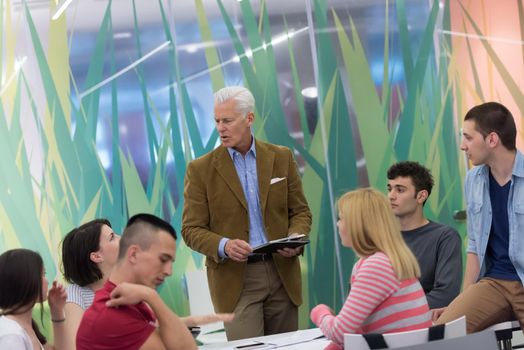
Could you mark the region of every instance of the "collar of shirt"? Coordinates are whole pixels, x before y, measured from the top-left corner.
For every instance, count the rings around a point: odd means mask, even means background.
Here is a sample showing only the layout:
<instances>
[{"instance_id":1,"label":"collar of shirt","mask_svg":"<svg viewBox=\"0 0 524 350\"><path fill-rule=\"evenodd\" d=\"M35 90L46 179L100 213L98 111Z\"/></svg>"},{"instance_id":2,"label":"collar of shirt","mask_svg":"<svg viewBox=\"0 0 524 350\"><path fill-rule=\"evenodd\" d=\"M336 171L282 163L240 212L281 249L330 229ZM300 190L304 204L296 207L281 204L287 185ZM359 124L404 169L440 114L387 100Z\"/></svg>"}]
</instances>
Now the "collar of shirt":
<instances>
[{"instance_id":1,"label":"collar of shirt","mask_svg":"<svg viewBox=\"0 0 524 350\"><path fill-rule=\"evenodd\" d=\"M517 150L513 168L512 171L512 175L515 176L519 177L524 178L524 156L521 152ZM485 164L478 166L478 171L476 172L477 176L482 177L486 177L487 180L490 172L489 166Z\"/></svg>"},{"instance_id":2,"label":"collar of shirt","mask_svg":"<svg viewBox=\"0 0 524 350\"><path fill-rule=\"evenodd\" d=\"M517 151L514 165L512 172L513 175L520 177L524 177L524 158L523 154L519 151Z\"/></svg>"}]
</instances>

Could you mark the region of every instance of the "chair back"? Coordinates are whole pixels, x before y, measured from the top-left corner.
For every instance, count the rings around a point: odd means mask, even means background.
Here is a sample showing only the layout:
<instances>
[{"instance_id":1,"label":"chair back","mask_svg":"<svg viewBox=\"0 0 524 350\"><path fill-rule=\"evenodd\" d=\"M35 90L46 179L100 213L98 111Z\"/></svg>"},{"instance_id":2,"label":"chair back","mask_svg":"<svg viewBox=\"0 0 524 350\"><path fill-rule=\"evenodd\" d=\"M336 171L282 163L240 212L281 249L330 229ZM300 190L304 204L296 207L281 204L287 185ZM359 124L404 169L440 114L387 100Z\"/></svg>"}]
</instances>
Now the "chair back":
<instances>
[{"instance_id":1,"label":"chair back","mask_svg":"<svg viewBox=\"0 0 524 350\"><path fill-rule=\"evenodd\" d=\"M499 344L499 348L502 350L511 350L512 346L513 332L521 329L519 321L513 320L515 321L511 321L501 322L496 324L488 328L489 330L493 330Z\"/></svg>"},{"instance_id":2,"label":"chair back","mask_svg":"<svg viewBox=\"0 0 524 350\"><path fill-rule=\"evenodd\" d=\"M496 341L496 337L494 331L488 329L483 331L468 335L455 338L436 341L431 341L427 343L406 347L398 348L398 350L436 350L449 349L472 350L498 350L500 349Z\"/></svg>"},{"instance_id":3,"label":"chair back","mask_svg":"<svg viewBox=\"0 0 524 350\"><path fill-rule=\"evenodd\" d=\"M425 328L423 329L403 332L391 333L387 333L382 335L386 344L390 349L421 344L428 342L429 328ZM449 339L464 336L466 335L466 321L465 316L445 324L444 329L444 339ZM371 350L370 347L362 334L344 334L344 350Z\"/></svg>"},{"instance_id":4,"label":"chair back","mask_svg":"<svg viewBox=\"0 0 524 350\"><path fill-rule=\"evenodd\" d=\"M206 315L215 313L210 294L208 284L207 273L203 270L195 270L184 273L186 282L190 313L192 315ZM201 333L207 333L219 330L223 330L224 328L223 322L218 322L201 326Z\"/></svg>"}]
</instances>

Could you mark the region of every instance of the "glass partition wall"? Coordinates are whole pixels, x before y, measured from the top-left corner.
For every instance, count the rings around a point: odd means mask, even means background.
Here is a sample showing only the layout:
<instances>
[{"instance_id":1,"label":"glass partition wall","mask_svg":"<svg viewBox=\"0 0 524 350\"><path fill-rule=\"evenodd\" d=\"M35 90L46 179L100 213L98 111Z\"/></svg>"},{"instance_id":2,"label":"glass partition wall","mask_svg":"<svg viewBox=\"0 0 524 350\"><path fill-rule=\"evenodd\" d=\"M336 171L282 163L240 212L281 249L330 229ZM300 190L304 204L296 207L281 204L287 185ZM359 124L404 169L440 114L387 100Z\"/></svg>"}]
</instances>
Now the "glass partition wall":
<instances>
[{"instance_id":1,"label":"glass partition wall","mask_svg":"<svg viewBox=\"0 0 524 350\"><path fill-rule=\"evenodd\" d=\"M64 2L0 0L2 17L0 86L0 147L4 155L0 177L0 251L20 246L37 250L44 256L49 278L60 278L58 252L59 241L71 228L95 217L107 217L120 232L131 214L144 211L163 216L180 232L184 176L187 163L219 145L213 118L213 91L227 85L245 85L256 97L255 137L293 149L313 216L311 240L302 257L304 302L301 312L301 327L307 327L310 307L322 302L339 309L347 292L354 254L340 245L336 224L337 216L336 199L346 191L367 185L386 191L386 170L394 161L410 159L421 162L432 170L436 185L425 209L427 217L454 226L465 236L464 223L453 220L453 213L463 209L462 179L468 166L459 149L462 114L475 102L501 98L518 117L524 112L523 80L522 67L522 3L495 7L489 2L389 0L156 0L72 0L62 13L58 13ZM161 288L162 297L181 315L188 313L182 278L185 271L203 267L203 256L188 249L179 239L173 277ZM496 20L504 13L505 21Z\"/></svg>"}]
</instances>

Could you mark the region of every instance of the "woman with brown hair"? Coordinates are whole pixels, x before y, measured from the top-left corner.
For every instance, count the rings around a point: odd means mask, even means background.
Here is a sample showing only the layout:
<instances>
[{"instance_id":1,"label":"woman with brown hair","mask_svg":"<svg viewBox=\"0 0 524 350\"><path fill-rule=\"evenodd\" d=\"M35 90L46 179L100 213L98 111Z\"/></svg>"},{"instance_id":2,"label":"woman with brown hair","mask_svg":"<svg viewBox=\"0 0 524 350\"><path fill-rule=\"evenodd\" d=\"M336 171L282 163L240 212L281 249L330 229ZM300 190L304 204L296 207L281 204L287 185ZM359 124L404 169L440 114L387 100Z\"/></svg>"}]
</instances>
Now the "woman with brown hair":
<instances>
[{"instance_id":1,"label":"woman with brown hair","mask_svg":"<svg viewBox=\"0 0 524 350\"><path fill-rule=\"evenodd\" d=\"M42 259L38 253L25 249L15 249L4 252L0 257L0 350L18 350L67 349L64 345L64 309L66 294L64 287L55 281L49 290ZM37 302L43 311L42 304L46 299L49 304L54 334L55 346L48 344L32 317L33 308Z\"/></svg>"}]
</instances>

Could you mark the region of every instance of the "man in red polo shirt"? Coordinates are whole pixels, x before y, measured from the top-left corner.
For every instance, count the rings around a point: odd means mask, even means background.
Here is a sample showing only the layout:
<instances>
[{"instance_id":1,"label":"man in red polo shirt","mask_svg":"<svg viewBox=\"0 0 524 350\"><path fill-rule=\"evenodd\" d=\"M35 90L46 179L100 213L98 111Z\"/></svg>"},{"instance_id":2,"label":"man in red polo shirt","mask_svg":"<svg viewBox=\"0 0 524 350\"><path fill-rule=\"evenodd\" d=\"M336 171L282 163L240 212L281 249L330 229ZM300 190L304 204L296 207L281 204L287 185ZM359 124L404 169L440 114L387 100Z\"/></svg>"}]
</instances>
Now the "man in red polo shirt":
<instances>
[{"instance_id":1,"label":"man in red polo shirt","mask_svg":"<svg viewBox=\"0 0 524 350\"><path fill-rule=\"evenodd\" d=\"M196 349L196 344L183 321L167 307L155 290L172 272L172 264L175 258L176 242L176 232L170 224L155 216L148 214L139 214L132 217L128 222L121 239L118 261L104 287L96 293L92 306L85 312L77 333L76 344L78 350L113 350L117 349L128 350L169 349Z\"/></svg>"}]
</instances>

